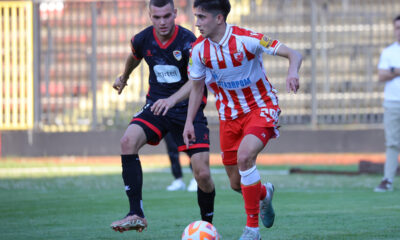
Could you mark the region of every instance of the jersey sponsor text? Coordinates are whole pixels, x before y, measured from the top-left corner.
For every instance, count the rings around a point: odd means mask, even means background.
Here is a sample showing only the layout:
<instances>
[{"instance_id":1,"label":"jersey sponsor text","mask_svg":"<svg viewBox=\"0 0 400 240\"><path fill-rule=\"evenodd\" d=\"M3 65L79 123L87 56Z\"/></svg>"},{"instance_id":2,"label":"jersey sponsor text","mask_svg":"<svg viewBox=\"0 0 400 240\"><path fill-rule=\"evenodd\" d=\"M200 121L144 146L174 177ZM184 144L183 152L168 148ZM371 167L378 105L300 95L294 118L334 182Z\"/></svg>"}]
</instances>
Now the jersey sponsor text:
<instances>
[{"instance_id":1,"label":"jersey sponsor text","mask_svg":"<svg viewBox=\"0 0 400 240\"><path fill-rule=\"evenodd\" d=\"M178 82L181 80L181 76L179 70L176 66L170 65L155 65L154 67L154 71L156 75L158 83L173 83Z\"/></svg>"}]
</instances>

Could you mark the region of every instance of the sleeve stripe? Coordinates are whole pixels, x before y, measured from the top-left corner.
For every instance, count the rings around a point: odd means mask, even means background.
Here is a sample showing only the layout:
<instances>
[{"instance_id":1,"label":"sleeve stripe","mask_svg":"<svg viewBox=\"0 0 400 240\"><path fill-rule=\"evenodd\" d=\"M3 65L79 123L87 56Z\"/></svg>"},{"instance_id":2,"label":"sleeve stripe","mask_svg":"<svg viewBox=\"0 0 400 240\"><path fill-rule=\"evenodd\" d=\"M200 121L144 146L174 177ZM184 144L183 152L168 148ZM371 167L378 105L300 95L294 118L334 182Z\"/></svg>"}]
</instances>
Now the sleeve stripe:
<instances>
[{"instance_id":1,"label":"sleeve stripe","mask_svg":"<svg viewBox=\"0 0 400 240\"><path fill-rule=\"evenodd\" d=\"M283 44L279 43L278 44L275 48L273 54L274 55L276 55L277 52L279 48L279 47Z\"/></svg>"},{"instance_id":2,"label":"sleeve stripe","mask_svg":"<svg viewBox=\"0 0 400 240\"><path fill-rule=\"evenodd\" d=\"M272 49L273 48L277 45L275 44L278 44L278 41L276 40L274 40L271 45Z\"/></svg>"}]
</instances>

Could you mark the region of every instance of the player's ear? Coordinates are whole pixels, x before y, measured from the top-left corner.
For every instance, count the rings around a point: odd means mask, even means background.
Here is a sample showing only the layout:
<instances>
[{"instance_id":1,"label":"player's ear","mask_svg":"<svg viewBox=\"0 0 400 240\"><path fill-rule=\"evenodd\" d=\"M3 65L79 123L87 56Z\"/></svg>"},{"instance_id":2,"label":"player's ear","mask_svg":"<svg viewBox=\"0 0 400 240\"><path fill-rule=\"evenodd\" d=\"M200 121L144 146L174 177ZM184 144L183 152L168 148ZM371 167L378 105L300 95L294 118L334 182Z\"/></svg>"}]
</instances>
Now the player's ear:
<instances>
[{"instance_id":1,"label":"player's ear","mask_svg":"<svg viewBox=\"0 0 400 240\"><path fill-rule=\"evenodd\" d=\"M217 22L218 25L223 24L224 24L225 20L223 15L221 14L219 14L216 16Z\"/></svg>"},{"instance_id":2,"label":"player's ear","mask_svg":"<svg viewBox=\"0 0 400 240\"><path fill-rule=\"evenodd\" d=\"M175 8L174 11L174 20L177 16L177 8Z\"/></svg>"}]
</instances>

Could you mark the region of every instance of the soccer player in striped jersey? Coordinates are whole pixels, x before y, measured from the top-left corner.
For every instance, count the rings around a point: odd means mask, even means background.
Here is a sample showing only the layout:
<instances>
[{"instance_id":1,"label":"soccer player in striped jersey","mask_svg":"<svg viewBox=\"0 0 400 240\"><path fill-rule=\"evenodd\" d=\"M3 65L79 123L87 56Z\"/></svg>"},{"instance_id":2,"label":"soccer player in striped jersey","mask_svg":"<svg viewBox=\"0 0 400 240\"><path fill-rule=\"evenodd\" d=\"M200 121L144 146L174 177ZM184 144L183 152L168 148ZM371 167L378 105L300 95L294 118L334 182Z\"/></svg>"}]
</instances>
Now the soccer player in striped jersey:
<instances>
[{"instance_id":1,"label":"soccer player in striped jersey","mask_svg":"<svg viewBox=\"0 0 400 240\"><path fill-rule=\"evenodd\" d=\"M188 114L186 121L184 133L184 139L187 146L198 137L193 126L194 117L201 102L204 85L215 95L217 108L220 120L220 144L222 152L222 158L232 189L242 193L244 201L247 218L246 226L240 239L259 240L260 236L258 221L259 214L265 227L271 227L274 221L275 214L271 204L274 188L271 183L261 184L261 179L256 167L257 156L266 145L269 139L278 137L279 133L277 127L278 117L280 113L276 91L267 78L262 59L262 53L284 57L290 61L286 81L286 88L288 92L292 91L296 93L299 87L299 70L302 60L301 54L289 48L277 40L256 32L226 23L226 19L230 11L230 5L229 0L194 0L194 14L196 18L196 26L201 34L192 48L188 71L193 85L190 95Z\"/></svg>"},{"instance_id":2,"label":"soccer player in striped jersey","mask_svg":"<svg viewBox=\"0 0 400 240\"><path fill-rule=\"evenodd\" d=\"M188 80L187 69L191 46L196 39L193 33L186 29L175 24L177 11L174 7L173 0L150 0L149 7L149 14L153 25L136 34L131 41L131 52L126 61L124 73L117 78L113 86L120 94L125 87L130 74L140 63L143 58L149 67L150 74L149 79L149 89L146 99L146 104L132 119L121 140L122 176L131 209L125 217L111 224L112 229L122 232L128 230L135 230L140 232L147 227L147 221L144 214L142 199L143 174L138 153L141 147L147 143L155 145L169 132L178 146L178 150L186 152L190 157L194 176L198 183L197 196L202 220L212 223L215 195L214 184L210 174L209 161L209 130L207 126L207 120L203 114L206 98L206 91L203 92L203 102L195 115L196 134L201 136L190 148L186 149L182 134L186 118L191 84Z\"/></svg>"}]
</instances>

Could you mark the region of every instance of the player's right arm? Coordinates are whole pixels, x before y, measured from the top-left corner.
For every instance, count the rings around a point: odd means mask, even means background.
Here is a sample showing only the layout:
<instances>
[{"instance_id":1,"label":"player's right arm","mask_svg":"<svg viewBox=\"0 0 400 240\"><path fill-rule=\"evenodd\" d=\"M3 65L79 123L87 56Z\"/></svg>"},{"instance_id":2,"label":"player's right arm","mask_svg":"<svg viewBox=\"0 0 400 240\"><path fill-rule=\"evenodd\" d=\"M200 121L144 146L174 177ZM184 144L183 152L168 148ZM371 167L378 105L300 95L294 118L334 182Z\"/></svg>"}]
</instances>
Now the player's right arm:
<instances>
[{"instance_id":1,"label":"player's right arm","mask_svg":"<svg viewBox=\"0 0 400 240\"><path fill-rule=\"evenodd\" d=\"M196 139L193 123L200 105L201 105L204 92L205 83L204 79L200 80L194 80L190 79L191 83L192 81L192 86L189 97L189 102L188 107L187 116L183 133L183 138L187 148L189 148L190 143L195 141Z\"/></svg>"},{"instance_id":2,"label":"player's right arm","mask_svg":"<svg viewBox=\"0 0 400 240\"><path fill-rule=\"evenodd\" d=\"M127 84L127 82L132 71L140 64L141 60L134 57L132 53L127 57L123 74L117 77L113 85L113 88L118 91L118 95L122 93L122 91Z\"/></svg>"},{"instance_id":3,"label":"player's right arm","mask_svg":"<svg viewBox=\"0 0 400 240\"><path fill-rule=\"evenodd\" d=\"M143 47L142 45L145 40L144 39L145 32L143 31L138 34L132 37L130 41L131 52L127 58L125 64L125 66L123 74L116 79L113 85L113 88L118 91L118 94L121 94L122 91L127 84L127 82L132 71L140 64L141 60L143 57L141 51Z\"/></svg>"}]
</instances>

